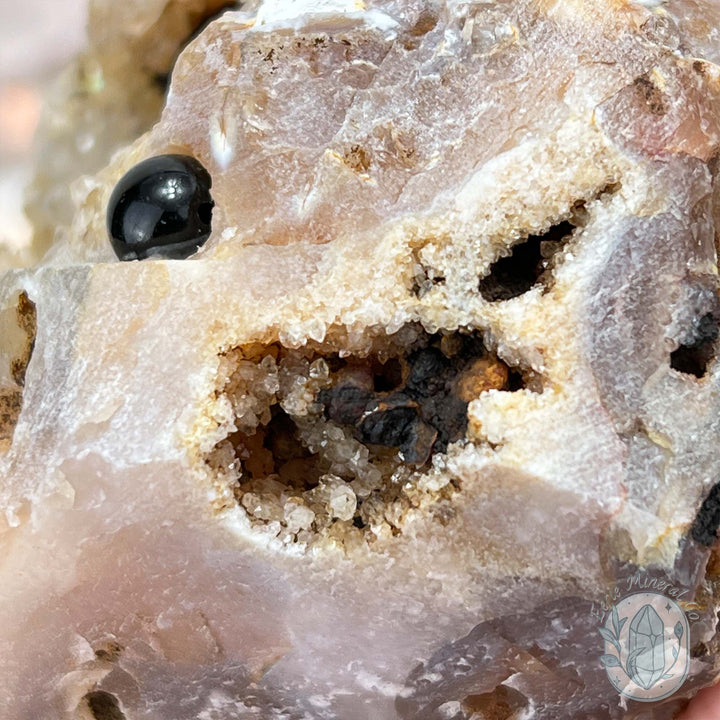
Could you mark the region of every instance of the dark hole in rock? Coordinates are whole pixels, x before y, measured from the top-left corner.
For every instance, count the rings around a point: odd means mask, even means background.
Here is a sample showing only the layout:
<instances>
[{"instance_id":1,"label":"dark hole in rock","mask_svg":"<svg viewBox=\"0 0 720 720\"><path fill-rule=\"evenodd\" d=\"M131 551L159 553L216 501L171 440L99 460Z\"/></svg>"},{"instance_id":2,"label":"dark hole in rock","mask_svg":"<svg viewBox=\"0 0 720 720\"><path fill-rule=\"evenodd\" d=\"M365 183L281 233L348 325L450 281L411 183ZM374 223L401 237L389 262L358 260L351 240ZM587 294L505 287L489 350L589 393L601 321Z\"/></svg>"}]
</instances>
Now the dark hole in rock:
<instances>
[{"instance_id":1,"label":"dark hole in rock","mask_svg":"<svg viewBox=\"0 0 720 720\"><path fill-rule=\"evenodd\" d=\"M127 720L125 715L121 710L117 698L113 695L104 691L93 691L85 695L84 698L95 720Z\"/></svg>"},{"instance_id":2,"label":"dark hole in rock","mask_svg":"<svg viewBox=\"0 0 720 720\"><path fill-rule=\"evenodd\" d=\"M509 373L508 382L508 390L514 392L523 389L526 385L525 380L521 372L514 369L510 369Z\"/></svg>"},{"instance_id":3,"label":"dark hole in rock","mask_svg":"<svg viewBox=\"0 0 720 720\"><path fill-rule=\"evenodd\" d=\"M501 258L493 263L488 274L479 281L479 289L482 296L488 302L504 301L520 296L539 283L550 264L551 259L562 247L576 226L567 220L551 227L544 235L531 235L524 242L514 245L509 256Z\"/></svg>"},{"instance_id":4,"label":"dark hole in rock","mask_svg":"<svg viewBox=\"0 0 720 720\"><path fill-rule=\"evenodd\" d=\"M526 386L522 373L508 366L485 347L480 331L427 333L413 324L393 335L377 338L367 355L341 355L320 345L291 350L278 344L242 346L229 352L231 374L221 386L237 410L236 430L217 446L206 460L211 468L231 479L235 496L254 524L274 525L286 542L307 542L325 532L345 539L354 532L364 537L385 523L391 535L401 531L403 513L428 501L448 502L460 486L447 481L440 489L419 489L415 486L423 475L432 472L432 455L446 452L450 444L466 438L468 404L488 390L517 390Z\"/></svg>"},{"instance_id":5,"label":"dark hole in rock","mask_svg":"<svg viewBox=\"0 0 720 720\"><path fill-rule=\"evenodd\" d=\"M704 377L707 371L708 364L715 354L715 343L720 332L718 324L718 318L712 313L707 313L694 323L693 332L693 339L688 344L680 345L671 355L670 363L672 368L683 373L693 375L698 378Z\"/></svg>"},{"instance_id":6,"label":"dark hole in rock","mask_svg":"<svg viewBox=\"0 0 720 720\"><path fill-rule=\"evenodd\" d=\"M298 426L286 412L276 405L272 409L273 416L271 421L264 429L264 438L263 445L269 452L274 464L274 472L278 474L281 482L288 487L310 488L316 485L321 473L319 467L317 454L311 452L302 442L298 436Z\"/></svg>"},{"instance_id":7,"label":"dark hole in rock","mask_svg":"<svg viewBox=\"0 0 720 720\"><path fill-rule=\"evenodd\" d=\"M402 384L402 364L398 358L390 358L383 363L377 360L374 361L372 366L373 372L373 382L375 392L388 392L397 388Z\"/></svg>"},{"instance_id":8,"label":"dark hole in rock","mask_svg":"<svg viewBox=\"0 0 720 720\"><path fill-rule=\"evenodd\" d=\"M347 360L336 353L330 353L324 356L325 361L331 373L335 373L347 366Z\"/></svg>"},{"instance_id":9,"label":"dark hole in rock","mask_svg":"<svg viewBox=\"0 0 720 720\"><path fill-rule=\"evenodd\" d=\"M278 480L289 488L308 489L314 487L322 473L318 461L318 455L310 451L298 437L298 427L291 417L278 405L273 405L271 409L272 417L269 423L261 426L253 434L236 433L230 438L246 471L252 480L260 480L276 475Z\"/></svg>"},{"instance_id":10,"label":"dark hole in rock","mask_svg":"<svg viewBox=\"0 0 720 720\"><path fill-rule=\"evenodd\" d=\"M720 526L720 481L712 487L702 504L691 527L690 534L693 539L700 544L708 547L713 545L717 538L717 531Z\"/></svg>"}]
</instances>

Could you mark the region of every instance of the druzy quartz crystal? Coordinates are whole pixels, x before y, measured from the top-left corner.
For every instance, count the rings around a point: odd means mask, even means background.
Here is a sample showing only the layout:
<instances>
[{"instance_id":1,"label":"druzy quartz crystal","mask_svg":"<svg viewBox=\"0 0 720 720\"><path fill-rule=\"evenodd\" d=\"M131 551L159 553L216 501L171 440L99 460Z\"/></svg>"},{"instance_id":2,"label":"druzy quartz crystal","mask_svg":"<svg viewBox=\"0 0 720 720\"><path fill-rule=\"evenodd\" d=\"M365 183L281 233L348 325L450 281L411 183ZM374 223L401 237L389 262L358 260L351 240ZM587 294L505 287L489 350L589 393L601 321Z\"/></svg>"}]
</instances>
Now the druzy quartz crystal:
<instances>
[{"instance_id":1,"label":"druzy quartz crystal","mask_svg":"<svg viewBox=\"0 0 720 720\"><path fill-rule=\"evenodd\" d=\"M9 720L367 720L479 720L483 718L671 718L719 674L720 385L717 226L720 221L720 4L714 0L330 1L92 0L88 48L51 93L41 143L42 164L27 203L36 228L36 266L0 274L0 717ZM115 190L142 168L170 155L207 171L205 207L181 232L212 216L208 235L172 258L155 251L121 263L105 221L117 208ZM620 600L634 591L660 595L656 618L619 615ZM634 668L637 692L622 695L608 674ZM673 676L672 650L684 653L685 678ZM689 629L673 636L669 600Z\"/></svg>"}]
</instances>

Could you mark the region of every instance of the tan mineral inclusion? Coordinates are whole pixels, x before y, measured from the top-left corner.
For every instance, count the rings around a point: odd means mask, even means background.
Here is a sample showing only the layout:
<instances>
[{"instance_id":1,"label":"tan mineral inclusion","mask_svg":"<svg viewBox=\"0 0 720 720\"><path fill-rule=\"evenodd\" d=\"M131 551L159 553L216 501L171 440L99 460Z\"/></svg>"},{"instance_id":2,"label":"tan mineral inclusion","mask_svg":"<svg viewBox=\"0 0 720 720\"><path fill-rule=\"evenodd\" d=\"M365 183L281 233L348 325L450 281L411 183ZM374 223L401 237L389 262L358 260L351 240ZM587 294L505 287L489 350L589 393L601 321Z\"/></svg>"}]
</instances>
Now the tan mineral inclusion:
<instances>
[{"instance_id":1,"label":"tan mineral inclusion","mask_svg":"<svg viewBox=\"0 0 720 720\"><path fill-rule=\"evenodd\" d=\"M35 225L36 266L0 275L0 718L4 720L419 720L671 718L719 674L720 553L713 546L720 516L720 391L717 229L720 218L720 1L498 0L343 0L228 3L221 0L93 0L88 51L64 75L49 101L28 210ZM117 261L105 229L109 196L122 176L144 159L170 153L192 155L212 177L212 234L196 254L184 260ZM670 651L690 660L687 680L668 695L630 699L614 688L599 656L611 654L609 605L630 587L674 598L690 625L664 647L667 678ZM657 661L656 647L642 647L639 661ZM631 644L646 636L627 618ZM618 660L629 669L631 647Z\"/></svg>"}]
</instances>

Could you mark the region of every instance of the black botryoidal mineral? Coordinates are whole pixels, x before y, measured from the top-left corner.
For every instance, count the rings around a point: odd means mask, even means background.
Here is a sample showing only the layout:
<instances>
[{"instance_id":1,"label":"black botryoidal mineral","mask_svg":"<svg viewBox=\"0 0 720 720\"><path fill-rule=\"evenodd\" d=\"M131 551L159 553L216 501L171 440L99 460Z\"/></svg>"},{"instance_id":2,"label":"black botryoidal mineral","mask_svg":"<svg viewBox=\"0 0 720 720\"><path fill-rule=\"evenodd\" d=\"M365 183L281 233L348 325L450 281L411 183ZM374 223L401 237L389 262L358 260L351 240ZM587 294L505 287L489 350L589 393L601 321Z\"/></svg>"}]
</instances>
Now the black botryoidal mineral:
<instances>
[{"instance_id":1,"label":"black botryoidal mineral","mask_svg":"<svg viewBox=\"0 0 720 720\"><path fill-rule=\"evenodd\" d=\"M397 388L386 391L373 390L351 379L344 379L319 393L318 400L324 407L328 419L341 425L353 426L355 437L365 444L398 449L403 460L409 464L422 465L428 460L433 452L444 452L449 444L464 437L467 427L467 402L458 394L458 378L486 351L479 334L458 334L453 337L453 351L443 351L440 335L428 336L426 344L410 353L404 361L405 375Z\"/></svg>"},{"instance_id":2,"label":"black botryoidal mineral","mask_svg":"<svg viewBox=\"0 0 720 720\"><path fill-rule=\"evenodd\" d=\"M412 464L424 464L430 456L438 431L422 420L419 405L403 393L395 393L388 396L365 413L357 426L357 434L362 443L398 448L405 462Z\"/></svg>"},{"instance_id":3,"label":"black botryoidal mineral","mask_svg":"<svg viewBox=\"0 0 720 720\"><path fill-rule=\"evenodd\" d=\"M698 511L690 531L691 537L697 542L708 547L712 546L717 540L717 532L720 525L720 482L717 482L710 490Z\"/></svg>"},{"instance_id":4,"label":"black botryoidal mineral","mask_svg":"<svg viewBox=\"0 0 720 720\"><path fill-rule=\"evenodd\" d=\"M483 348L472 342L471 336L466 336L458 353L452 357L448 357L437 348L431 346L413 354L409 357L410 370L405 390L410 397L418 403L423 420L433 426L437 431L437 439L434 450L442 452L446 449L448 444L464 436L467 425L467 404L456 394L455 381L469 363L484 352Z\"/></svg>"},{"instance_id":5,"label":"black botryoidal mineral","mask_svg":"<svg viewBox=\"0 0 720 720\"><path fill-rule=\"evenodd\" d=\"M348 425L353 425L359 421L374 396L372 392L351 382L346 382L329 389L325 389L321 391L318 398L321 403L326 406L326 413L329 419L339 424Z\"/></svg>"}]
</instances>

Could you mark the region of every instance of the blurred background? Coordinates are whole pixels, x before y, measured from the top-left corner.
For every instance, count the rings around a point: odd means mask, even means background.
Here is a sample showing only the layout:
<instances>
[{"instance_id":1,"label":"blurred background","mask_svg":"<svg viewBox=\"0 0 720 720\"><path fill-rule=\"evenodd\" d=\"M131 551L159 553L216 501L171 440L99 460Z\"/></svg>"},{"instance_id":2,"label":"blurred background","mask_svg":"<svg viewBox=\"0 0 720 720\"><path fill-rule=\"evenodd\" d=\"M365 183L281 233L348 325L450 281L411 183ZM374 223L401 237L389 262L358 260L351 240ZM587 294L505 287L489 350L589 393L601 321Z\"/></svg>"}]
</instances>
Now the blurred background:
<instances>
[{"instance_id":1,"label":"blurred background","mask_svg":"<svg viewBox=\"0 0 720 720\"><path fill-rule=\"evenodd\" d=\"M84 44L87 0L1 0L0 5L0 246L20 249L28 244L30 239L30 227L22 211L23 191L31 176L33 159L32 144L41 110L42 93L66 62L81 49Z\"/></svg>"}]
</instances>

